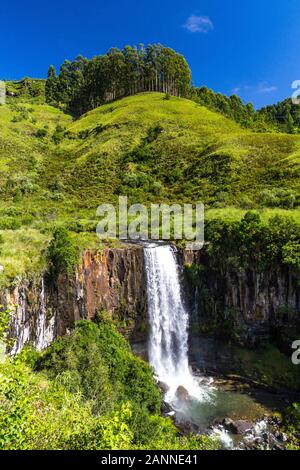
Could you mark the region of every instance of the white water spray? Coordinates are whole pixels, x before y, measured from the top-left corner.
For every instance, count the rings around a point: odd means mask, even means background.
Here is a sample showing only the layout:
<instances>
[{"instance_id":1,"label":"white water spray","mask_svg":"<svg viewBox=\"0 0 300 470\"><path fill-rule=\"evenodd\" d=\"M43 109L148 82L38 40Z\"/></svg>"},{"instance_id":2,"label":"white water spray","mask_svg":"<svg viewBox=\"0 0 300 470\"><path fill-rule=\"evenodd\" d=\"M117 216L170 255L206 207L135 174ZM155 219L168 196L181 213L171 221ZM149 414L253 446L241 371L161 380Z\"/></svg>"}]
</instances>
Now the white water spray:
<instances>
[{"instance_id":1,"label":"white water spray","mask_svg":"<svg viewBox=\"0 0 300 470\"><path fill-rule=\"evenodd\" d=\"M188 392L190 396L200 400L206 397L207 393L199 384L193 376L189 368L188 359L188 323L189 317L182 300L178 270L174 249L168 245L149 245L144 251L145 263L147 278L148 306L149 318L151 330L149 344L149 359L159 380L167 384L169 389L166 397L167 401L173 401L178 387L183 386Z\"/></svg>"}]
</instances>

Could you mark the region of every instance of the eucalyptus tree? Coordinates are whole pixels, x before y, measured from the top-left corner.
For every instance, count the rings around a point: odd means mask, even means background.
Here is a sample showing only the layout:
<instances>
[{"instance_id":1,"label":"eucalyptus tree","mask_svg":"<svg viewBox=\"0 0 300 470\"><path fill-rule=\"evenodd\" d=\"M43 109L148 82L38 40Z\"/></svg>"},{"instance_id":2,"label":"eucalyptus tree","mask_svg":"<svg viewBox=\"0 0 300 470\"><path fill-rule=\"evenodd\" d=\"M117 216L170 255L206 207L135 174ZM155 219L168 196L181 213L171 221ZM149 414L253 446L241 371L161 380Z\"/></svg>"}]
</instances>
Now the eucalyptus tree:
<instances>
[{"instance_id":1,"label":"eucalyptus tree","mask_svg":"<svg viewBox=\"0 0 300 470\"><path fill-rule=\"evenodd\" d=\"M57 77L55 67L51 64L48 70L47 79L45 87L45 97L47 102L50 103L55 102L57 99Z\"/></svg>"},{"instance_id":2,"label":"eucalyptus tree","mask_svg":"<svg viewBox=\"0 0 300 470\"><path fill-rule=\"evenodd\" d=\"M47 81L47 102L53 101L65 105L75 113L80 114L103 103L144 91L157 91L179 96L187 96L190 90L191 76L190 70L184 57L173 50L158 44L145 46L141 44L137 47L126 46L123 50L116 48L110 49L107 53L89 60L79 56L72 62L66 60L62 65L58 77L51 68Z\"/></svg>"}]
</instances>

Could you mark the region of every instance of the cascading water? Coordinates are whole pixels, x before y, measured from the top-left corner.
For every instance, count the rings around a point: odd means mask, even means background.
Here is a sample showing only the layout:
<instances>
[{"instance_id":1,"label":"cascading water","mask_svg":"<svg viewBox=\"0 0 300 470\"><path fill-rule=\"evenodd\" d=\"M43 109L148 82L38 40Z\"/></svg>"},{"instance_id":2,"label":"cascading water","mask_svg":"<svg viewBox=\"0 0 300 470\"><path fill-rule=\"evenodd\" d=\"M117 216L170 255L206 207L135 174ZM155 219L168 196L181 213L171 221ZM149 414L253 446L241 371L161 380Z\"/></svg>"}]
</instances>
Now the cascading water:
<instances>
[{"instance_id":1,"label":"cascading water","mask_svg":"<svg viewBox=\"0 0 300 470\"><path fill-rule=\"evenodd\" d=\"M207 398L207 391L197 381L193 376L189 368L188 357L188 325L189 317L181 296L181 291L178 270L174 248L168 245L149 245L144 250L145 265L147 278L148 308L150 325L151 329L149 343L149 359L159 380L167 384L169 388L166 398L170 402L175 401L177 388L181 386L187 390L190 396L200 400Z\"/></svg>"},{"instance_id":2,"label":"cascading water","mask_svg":"<svg viewBox=\"0 0 300 470\"><path fill-rule=\"evenodd\" d=\"M52 343L56 336L56 318L54 314L48 318L45 297L45 289L44 280L42 277L38 299L38 308L36 314L30 317L27 306L26 297L26 292L22 289L17 295L17 307L13 314L11 322L11 329L14 339L14 343L10 353L13 356L17 354L22 350L23 346L31 342L36 349L40 351L44 349Z\"/></svg>"},{"instance_id":3,"label":"cascading water","mask_svg":"<svg viewBox=\"0 0 300 470\"><path fill-rule=\"evenodd\" d=\"M36 339L34 343L36 348L40 351L44 349L50 345L54 341L55 337L55 317L53 314L47 321L47 311L45 299L45 290L44 279L42 278L41 284L41 288L39 300L39 312L37 320L36 331Z\"/></svg>"}]
</instances>

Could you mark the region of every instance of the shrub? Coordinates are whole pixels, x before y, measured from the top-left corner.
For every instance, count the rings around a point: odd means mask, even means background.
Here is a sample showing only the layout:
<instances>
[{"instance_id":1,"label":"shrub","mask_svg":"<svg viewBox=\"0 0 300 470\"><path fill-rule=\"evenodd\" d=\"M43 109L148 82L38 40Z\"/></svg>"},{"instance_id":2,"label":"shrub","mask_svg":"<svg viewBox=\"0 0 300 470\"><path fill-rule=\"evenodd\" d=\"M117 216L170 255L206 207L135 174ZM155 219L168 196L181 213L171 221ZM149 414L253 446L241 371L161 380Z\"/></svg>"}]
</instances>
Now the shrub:
<instances>
[{"instance_id":1,"label":"shrub","mask_svg":"<svg viewBox=\"0 0 300 470\"><path fill-rule=\"evenodd\" d=\"M284 245L282 250L284 263L285 263L297 269L300 269L300 243L297 241L290 241L285 245Z\"/></svg>"},{"instance_id":2,"label":"shrub","mask_svg":"<svg viewBox=\"0 0 300 470\"><path fill-rule=\"evenodd\" d=\"M300 450L300 444L299 440L300 432L300 403L294 403L284 411L284 431L288 434L289 438L288 450Z\"/></svg>"},{"instance_id":3,"label":"shrub","mask_svg":"<svg viewBox=\"0 0 300 470\"><path fill-rule=\"evenodd\" d=\"M32 179L26 176L21 175L14 178L12 182L15 192L16 192L20 191L22 195L26 195L34 193L38 191L39 187Z\"/></svg>"},{"instance_id":4,"label":"shrub","mask_svg":"<svg viewBox=\"0 0 300 470\"><path fill-rule=\"evenodd\" d=\"M161 182L159 181L154 181L152 185L152 191L154 195L159 196L163 193L163 186Z\"/></svg>"},{"instance_id":5,"label":"shrub","mask_svg":"<svg viewBox=\"0 0 300 470\"><path fill-rule=\"evenodd\" d=\"M64 134L65 130L67 129L59 124L56 127L54 132L52 136L52 140L53 140L55 144L59 144L62 140L64 136Z\"/></svg>"},{"instance_id":6,"label":"shrub","mask_svg":"<svg viewBox=\"0 0 300 470\"><path fill-rule=\"evenodd\" d=\"M15 217L11 217L7 216L6 218L5 216L0 218L0 230L16 230L20 228L21 227L21 223L20 220L16 219Z\"/></svg>"},{"instance_id":7,"label":"shrub","mask_svg":"<svg viewBox=\"0 0 300 470\"><path fill-rule=\"evenodd\" d=\"M54 233L53 238L48 248L47 253L47 258L50 264L50 271L55 275L62 273L71 274L78 260L78 251L68 231L65 228L61 227L55 230Z\"/></svg>"},{"instance_id":8,"label":"shrub","mask_svg":"<svg viewBox=\"0 0 300 470\"><path fill-rule=\"evenodd\" d=\"M104 405L109 408L117 401L126 401L131 398L141 407L156 413L160 407L160 395L155 385L150 367L140 359L132 355L128 344L124 338L117 332L115 326L109 321L102 320L98 325L86 321L78 322L75 331L68 337L59 340L45 353L38 366L47 369L52 377L59 377L72 392L80 391L86 399L94 400L96 409L103 408L104 397L110 401Z\"/></svg>"},{"instance_id":9,"label":"shrub","mask_svg":"<svg viewBox=\"0 0 300 470\"><path fill-rule=\"evenodd\" d=\"M35 136L38 138L43 138L47 136L48 132L49 131L45 128L41 128L36 131Z\"/></svg>"},{"instance_id":10,"label":"shrub","mask_svg":"<svg viewBox=\"0 0 300 470\"><path fill-rule=\"evenodd\" d=\"M259 193L258 200L259 204L266 207L280 207L288 209L292 209L294 206L296 201L296 197L295 193L291 190L277 189L276 188L271 190L269 189L264 190Z\"/></svg>"}]
</instances>

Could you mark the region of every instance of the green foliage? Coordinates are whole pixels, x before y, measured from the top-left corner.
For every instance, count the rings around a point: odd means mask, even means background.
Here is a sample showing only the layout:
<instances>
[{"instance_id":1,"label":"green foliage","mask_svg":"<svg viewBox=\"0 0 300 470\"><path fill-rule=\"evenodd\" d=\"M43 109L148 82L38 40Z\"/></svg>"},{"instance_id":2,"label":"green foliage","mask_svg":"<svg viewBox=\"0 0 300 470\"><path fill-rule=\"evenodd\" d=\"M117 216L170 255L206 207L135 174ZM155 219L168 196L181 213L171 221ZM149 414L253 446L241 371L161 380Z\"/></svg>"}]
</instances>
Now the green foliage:
<instances>
[{"instance_id":1,"label":"green foliage","mask_svg":"<svg viewBox=\"0 0 300 470\"><path fill-rule=\"evenodd\" d=\"M298 243L300 235L300 231L299 227L292 219L276 216L270 219L268 223L264 223L257 212L247 212L241 221L235 222L230 222L218 220L209 221L206 225L206 238L210 243L207 249L208 253L224 266L235 269L244 268L250 265L254 265L259 269L266 269L279 263L285 263L295 267L298 262ZM235 259L235 265L231 264Z\"/></svg>"},{"instance_id":2,"label":"green foliage","mask_svg":"<svg viewBox=\"0 0 300 470\"><path fill-rule=\"evenodd\" d=\"M289 438L288 450L300 450L300 403L294 403L285 410L283 418L284 430L287 434Z\"/></svg>"},{"instance_id":3,"label":"green foliage","mask_svg":"<svg viewBox=\"0 0 300 470\"><path fill-rule=\"evenodd\" d=\"M42 128L38 129L36 133L36 137L41 138L43 138L47 136L48 132L47 128L43 127L45 128Z\"/></svg>"},{"instance_id":4,"label":"green foliage","mask_svg":"<svg viewBox=\"0 0 300 470\"><path fill-rule=\"evenodd\" d=\"M32 269L26 253L30 251L36 261L46 243L35 243L37 233L42 238L49 238L55 226L64 226L72 232L71 238L78 240L75 234L80 235L83 247L96 246L96 237L91 237L96 225L95 209L102 202L116 203L119 194L128 195L130 203L180 203L200 201L205 204L208 216L239 219L245 214L243 209L264 208L263 218L269 218L271 214L291 211L299 221L299 137L295 135L256 133L243 129L234 122L190 100L174 97L170 100L164 100L165 93L143 93L104 105L75 120L56 107L11 99L9 103L1 107L0 118L0 166L1 218L0 225L6 240L5 256L0 259L5 269L0 278L11 279L12 275L22 274ZM10 230L21 231L24 224L33 236L32 242L22 243L22 252L17 258ZM12 124L12 117L26 111L28 118ZM17 210L17 215L2 213L7 207ZM45 137L35 138L39 129L48 131ZM19 244L19 234L14 234Z\"/></svg>"},{"instance_id":5,"label":"green foliage","mask_svg":"<svg viewBox=\"0 0 300 470\"><path fill-rule=\"evenodd\" d=\"M279 189L273 188L275 189L267 189L262 191L258 196L258 201L261 206L270 207L279 207L283 208L290 209L294 208L296 200L296 196L294 191L290 190Z\"/></svg>"},{"instance_id":6,"label":"green foliage","mask_svg":"<svg viewBox=\"0 0 300 470\"><path fill-rule=\"evenodd\" d=\"M33 79L26 77L19 81L6 81L6 89L8 97L8 101L14 104L15 101L22 102L31 102L29 103L43 102L45 97L45 80L39 79Z\"/></svg>"},{"instance_id":7,"label":"green foliage","mask_svg":"<svg viewBox=\"0 0 300 470\"><path fill-rule=\"evenodd\" d=\"M192 286L198 286L201 282L201 278L202 276L205 272L205 266L200 264L191 264L189 265L185 265L184 267L185 273L187 276L188 281L190 282Z\"/></svg>"},{"instance_id":8,"label":"green foliage","mask_svg":"<svg viewBox=\"0 0 300 470\"><path fill-rule=\"evenodd\" d=\"M66 128L58 124L56 127L54 132L52 136L52 139L55 144L59 144L62 141L64 133Z\"/></svg>"},{"instance_id":9,"label":"green foliage","mask_svg":"<svg viewBox=\"0 0 300 470\"><path fill-rule=\"evenodd\" d=\"M274 126L279 130L283 132L293 133L297 131L299 132L300 124L300 115L299 106L293 103L291 97L285 100L273 105L267 106L258 111L258 113L264 120L266 122Z\"/></svg>"},{"instance_id":10,"label":"green foliage","mask_svg":"<svg viewBox=\"0 0 300 470\"><path fill-rule=\"evenodd\" d=\"M1 406L0 421L0 449L23 449L27 432L28 434L33 430L30 426L30 417L32 409L29 398L25 396L26 382L27 378L22 368L13 367L6 364L5 370L3 365L0 366L0 402Z\"/></svg>"},{"instance_id":11,"label":"green foliage","mask_svg":"<svg viewBox=\"0 0 300 470\"><path fill-rule=\"evenodd\" d=\"M257 111L255 111L252 103L244 104L238 95L233 95L229 97L220 93L216 93L204 86L197 88L192 88L190 92L190 97L202 105L212 110L220 113L229 118L234 120L243 126L252 128L255 132L276 131L285 132L291 134L299 132L300 127L300 116L299 105L293 104L290 98L276 104L264 107Z\"/></svg>"},{"instance_id":12,"label":"green foliage","mask_svg":"<svg viewBox=\"0 0 300 470\"><path fill-rule=\"evenodd\" d=\"M300 386L300 372L298 368L292 364L291 358L282 352L275 346L269 343L265 343L259 348L255 349L235 348L235 354L239 361L239 371L248 378L269 386L275 389L279 389L298 391Z\"/></svg>"},{"instance_id":13,"label":"green foliage","mask_svg":"<svg viewBox=\"0 0 300 470\"><path fill-rule=\"evenodd\" d=\"M64 273L71 274L78 260L78 250L73 241L68 231L63 227L59 227L54 231L53 238L51 241L47 250L47 258L50 264L50 268L53 274L57 275L60 273Z\"/></svg>"},{"instance_id":14,"label":"green foliage","mask_svg":"<svg viewBox=\"0 0 300 470\"><path fill-rule=\"evenodd\" d=\"M12 312L11 309L6 309L1 306L0 307L0 342L4 343L5 347L5 348L10 346L11 342L9 338L10 328L10 324L12 316Z\"/></svg>"},{"instance_id":15,"label":"green foliage","mask_svg":"<svg viewBox=\"0 0 300 470\"><path fill-rule=\"evenodd\" d=\"M93 400L98 411L104 406L109 407L114 405L115 401L126 401L130 398L139 407L152 412L158 412L160 405L160 394L154 383L150 368L138 358L133 356L126 341L116 330L112 322L106 321L100 321L98 325L91 322L82 321L77 324L76 329L70 336L56 341L41 358L38 368L48 368L51 377L55 377L64 383L73 392L81 392L86 399ZM105 403L102 397L106 397L109 402Z\"/></svg>"},{"instance_id":16,"label":"green foliage","mask_svg":"<svg viewBox=\"0 0 300 470\"><path fill-rule=\"evenodd\" d=\"M294 433L300 433L300 403L293 403L293 405L286 410L285 415L285 423L288 427L289 430Z\"/></svg>"},{"instance_id":17,"label":"green foliage","mask_svg":"<svg viewBox=\"0 0 300 470\"><path fill-rule=\"evenodd\" d=\"M0 364L0 449L10 450L19 449L103 450L150 449L218 449L218 441L203 436L187 437L180 437L171 420L162 418L159 414L161 399L160 394L155 384L149 365L132 355L128 344L109 320L104 320L107 315L101 314L98 325L87 321L80 321L70 336L61 338L42 354L26 349L13 360L7 360L4 364Z\"/></svg>"},{"instance_id":18,"label":"green foliage","mask_svg":"<svg viewBox=\"0 0 300 470\"><path fill-rule=\"evenodd\" d=\"M239 123L245 127L251 127L254 121L255 113L253 106L251 103L244 105L240 97L233 95L228 97L219 93L216 93L204 86L199 88L193 88L191 91L191 96L195 101L211 110L219 112L227 117L232 119Z\"/></svg>"},{"instance_id":19,"label":"green foliage","mask_svg":"<svg viewBox=\"0 0 300 470\"><path fill-rule=\"evenodd\" d=\"M48 70L47 81L46 79L45 90L45 96L46 102L50 103L54 103L57 92L57 82L56 71L53 65L51 65Z\"/></svg>"},{"instance_id":20,"label":"green foliage","mask_svg":"<svg viewBox=\"0 0 300 470\"><path fill-rule=\"evenodd\" d=\"M295 268L299 271L300 269L300 245L299 240L297 241L290 241L285 245L283 247L283 262Z\"/></svg>"}]
</instances>

